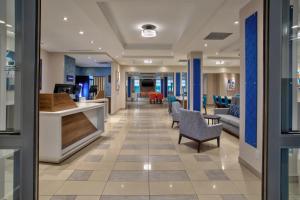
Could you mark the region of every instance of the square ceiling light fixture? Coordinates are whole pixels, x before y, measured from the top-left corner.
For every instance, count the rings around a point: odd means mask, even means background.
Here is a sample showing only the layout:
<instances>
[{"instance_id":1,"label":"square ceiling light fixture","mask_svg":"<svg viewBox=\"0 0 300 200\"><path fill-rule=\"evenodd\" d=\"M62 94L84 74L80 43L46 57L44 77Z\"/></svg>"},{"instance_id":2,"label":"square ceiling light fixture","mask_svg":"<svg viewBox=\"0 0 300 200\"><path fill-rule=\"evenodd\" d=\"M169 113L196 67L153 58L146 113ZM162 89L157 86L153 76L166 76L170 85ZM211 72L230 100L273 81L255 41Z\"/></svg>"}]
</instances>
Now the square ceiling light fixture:
<instances>
[{"instance_id":1,"label":"square ceiling light fixture","mask_svg":"<svg viewBox=\"0 0 300 200\"><path fill-rule=\"evenodd\" d=\"M151 24L146 24L141 27L142 28L141 33L142 37L148 38L152 38L157 36L156 26L155 26Z\"/></svg>"}]
</instances>

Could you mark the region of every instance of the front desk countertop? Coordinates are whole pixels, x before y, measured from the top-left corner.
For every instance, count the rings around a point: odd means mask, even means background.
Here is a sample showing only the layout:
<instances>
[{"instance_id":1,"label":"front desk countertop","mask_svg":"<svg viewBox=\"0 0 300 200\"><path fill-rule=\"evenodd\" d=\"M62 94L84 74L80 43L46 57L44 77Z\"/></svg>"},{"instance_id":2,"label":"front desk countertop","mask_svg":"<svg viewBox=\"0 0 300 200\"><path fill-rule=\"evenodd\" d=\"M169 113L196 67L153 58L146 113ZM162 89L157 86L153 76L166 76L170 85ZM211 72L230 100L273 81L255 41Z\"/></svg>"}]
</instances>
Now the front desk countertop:
<instances>
[{"instance_id":1,"label":"front desk countertop","mask_svg":"<svg viewBox=\"0 0 300 200\"><path fill-rule=\"evenodd\" d=\"M74 108L60 111L50 112L40 111L40 126L39 128L40 134L39 140L40 144L40 161L47 162L58 163L62 161L100 137L104 130L105 105L101 103L77 103L78 108Z\"/></svg>"}]
</instances>

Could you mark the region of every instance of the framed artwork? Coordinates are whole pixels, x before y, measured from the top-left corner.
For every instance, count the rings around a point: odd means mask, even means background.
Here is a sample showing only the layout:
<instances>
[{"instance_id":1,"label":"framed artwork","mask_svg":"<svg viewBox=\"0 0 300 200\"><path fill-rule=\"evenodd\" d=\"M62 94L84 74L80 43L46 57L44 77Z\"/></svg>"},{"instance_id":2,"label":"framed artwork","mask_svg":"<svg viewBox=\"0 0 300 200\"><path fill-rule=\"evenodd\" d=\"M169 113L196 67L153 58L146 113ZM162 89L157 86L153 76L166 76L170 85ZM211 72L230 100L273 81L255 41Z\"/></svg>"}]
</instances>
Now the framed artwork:
<instances>
[{"instance_id":1,"label":"framed artwork","mask_svg":"<svg viewBox=\"0 0 300 200\"><path fill-rule=\"evenodd\" d=\"M116 72L116 91L119 91L120 89L120 73L119 68Z\"/></svg>"},{"instance_id":2,"label":"framed artwork","mask_svg":"<svg viewBox=\"0 0 300 200\"><path fill-rule=\"evenodd\" d=\"M236 89L236 85L235 80L231 79L229 79L227 85L227 90L230 91L234 91Z\"/></svg>"}]
</instances>

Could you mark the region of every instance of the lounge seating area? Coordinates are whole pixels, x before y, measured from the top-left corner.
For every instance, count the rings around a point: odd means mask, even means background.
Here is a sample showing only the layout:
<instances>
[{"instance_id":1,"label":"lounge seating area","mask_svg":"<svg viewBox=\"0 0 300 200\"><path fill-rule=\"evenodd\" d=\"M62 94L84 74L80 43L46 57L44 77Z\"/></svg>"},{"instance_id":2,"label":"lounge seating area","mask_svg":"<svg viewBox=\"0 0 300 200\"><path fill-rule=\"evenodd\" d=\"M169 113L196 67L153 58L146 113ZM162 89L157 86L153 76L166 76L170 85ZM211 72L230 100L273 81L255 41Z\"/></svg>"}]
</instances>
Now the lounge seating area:
<instances>
[{"instance_id":1,"label":"lounge seating area","mask_svg":"<svg viewBox=\"0 0 300 200\"><path fill-rule=\"evenodd\" d=\"M162 104L163 102L164 97L163 96L161 93L151 92L148 94L149 98L149 103L152 104Z\"/></svg>"},{"instance_id":2,"label":"lounge seating area","mask_svg":"<svg viewBox=\"0 0 300 200\"><path fill-rule=\"evenodd\" d=\"M214 110L214 114L219 116L220 117L220 121L223 125L223 129L228 132L237 137L239 137L240 118L240 112L239 99L238 97L235 97L232 99L232 103L229 108L215 108Z\"/></svg>"},{"instance_id":3,"label":"lounge seating area","mask_svg":"<svg viewBox=\"0 0 300 200\"><path fill-rule=\"evenodd\" d=\"M200 151L200 145L205 142L216 139L217 141L217 145L219 148L220 144L220 138L222 131L222 127L223 127L221 123L217 124L209 125L208 124L203 115L201 112L193 111L186 110L181 108L181 104L178 102L173 102L172 105L172 110L171 114L173 122L172 123L172 127L173 129L175 123L177 123L179 127L179 139L178 144L180 144L183 136L184 137L190 139L194 141L198 142L198 154Z\"/></svg>"}]
</instances>

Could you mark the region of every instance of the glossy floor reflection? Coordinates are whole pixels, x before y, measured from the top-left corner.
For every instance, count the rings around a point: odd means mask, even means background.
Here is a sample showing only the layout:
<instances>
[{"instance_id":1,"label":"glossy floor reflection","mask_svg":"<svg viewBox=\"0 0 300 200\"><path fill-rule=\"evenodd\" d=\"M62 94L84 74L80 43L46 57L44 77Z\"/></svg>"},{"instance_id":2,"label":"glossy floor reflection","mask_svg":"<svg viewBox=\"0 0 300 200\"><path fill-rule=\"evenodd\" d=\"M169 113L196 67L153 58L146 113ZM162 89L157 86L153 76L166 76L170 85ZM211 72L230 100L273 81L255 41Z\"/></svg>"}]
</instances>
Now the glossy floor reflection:
<instances>
[{"instance_id":1,"label":"glossy floor reflection","mask_svg":"<svg viewBox=\"0 0 300 200\"><path fill-rule=\"evenodd\" d=\"M238 159L239 149L238 140L223 131L221 139L221 147L217 148L216 141L204 143L201 147L201 153L197 154L197 144L185 138L181 145L177 145L178 135L178 129L171 129L171 119L167 111L167 107L162 105L150 105L146 103L139 104L129 104L128 110L124 110L115 115L111 116L106 125L106 131L102 138L90 145L59 165L40 164L40 200L161 200L260 200L261 188L260 180L248 170L239 164Z\"/></svg>"}]
</instances>

